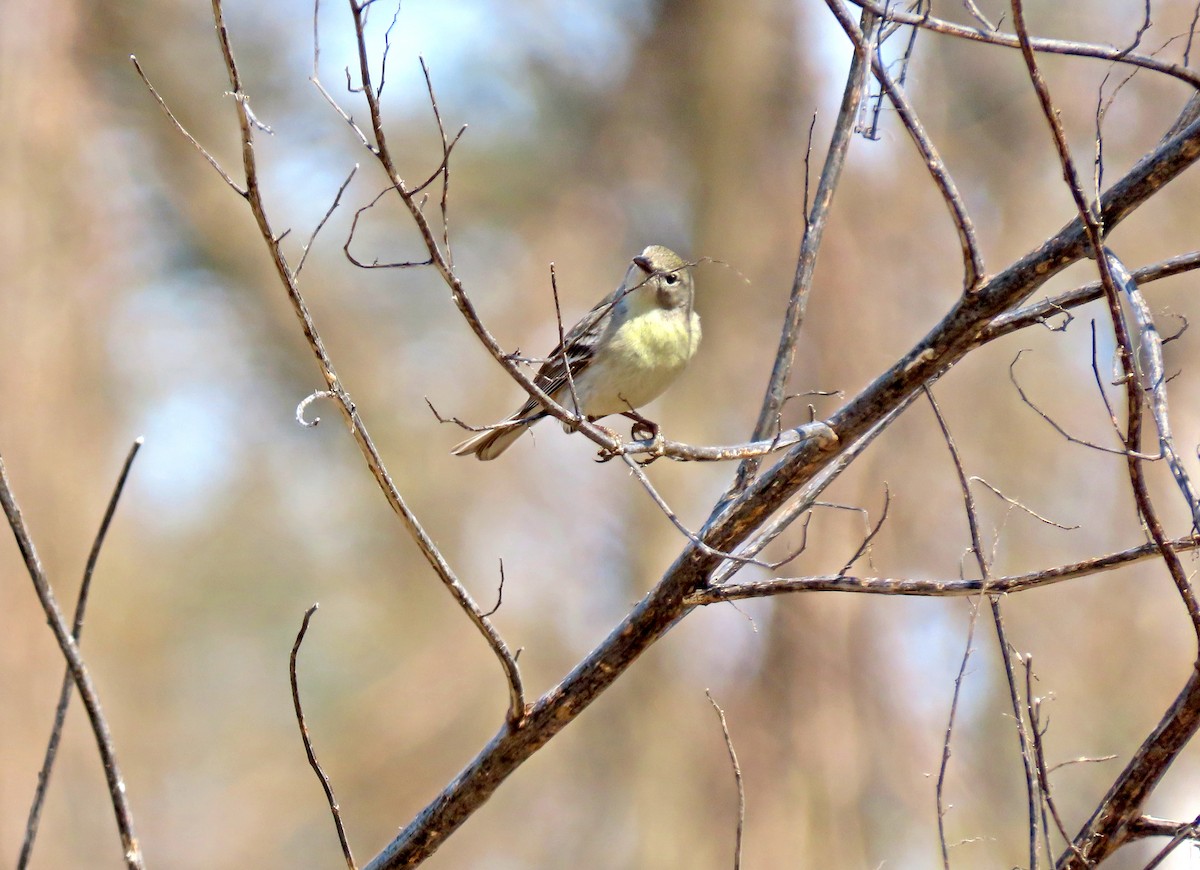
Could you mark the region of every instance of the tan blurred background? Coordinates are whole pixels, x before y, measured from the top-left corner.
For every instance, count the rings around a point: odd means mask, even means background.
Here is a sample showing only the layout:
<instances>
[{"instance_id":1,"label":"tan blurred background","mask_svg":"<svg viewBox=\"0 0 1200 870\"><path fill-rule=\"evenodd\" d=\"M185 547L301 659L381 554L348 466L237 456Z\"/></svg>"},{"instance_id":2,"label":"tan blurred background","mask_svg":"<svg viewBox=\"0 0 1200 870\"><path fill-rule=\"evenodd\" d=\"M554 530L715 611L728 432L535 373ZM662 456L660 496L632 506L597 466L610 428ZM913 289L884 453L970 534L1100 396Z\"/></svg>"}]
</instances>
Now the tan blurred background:
<instances>
[{"instance_id":1,"label":"tan blurred background","mask_svg":"<svg viewBox=\"0 0 1200 870\"><path fill-rule=\"evenodd\" d=\"M126 59L134 53L182 121L237 176L237 127L204 2L0 1L0 449L55 588L69 602L121 459L136 435L147 438L100 564L83 645L108 712L148 864L173 868L338 866L338 846L318 784L305 763L288 696L287 655L305 607L321 602L300 659L309 728L340 799L358 859L369 859L500 727L506 695L496 661L429 572L380 496L332 408L315 431L296 427L292 409L321 383L246 207L166 123ZM819 2L406 0L393 37L385 98L393 146L410 178L427 176L440 156L416 55L427 57L447 125L471 124L453 162L451 217L456 263L486 321L505 344L536 355L555 339L547 265L553 260L569 320L615 286L630 256L651 241L724 262L697 273L706 345L673 394L650 408L670 437L698 443L733 443L750 433L775 346L800 237L806 128L815 110L818 166L840 98L850 48ZM725 709L747 784L746 867L926 868L939 863L933 783L970 612L967 602L810 595L695 612L513 779L428 862L439 868L698 868L730 866L737 799L708 687ZM303 4L229 2L227 14L255 112L275 133L257 140L270 212L294 259L354 162L364 165L306 265L302 286L336 363L402 491L478 599L493 601L502 559L507 580L497 621L537 694L557 682L662 574L683 540L618 463L594 465L589 443L548 426L487 466L448 455L460 432L435 422L423 402L480 424L507 413L520 394L475 342L431 273L354 270L340 252L353 210L381 189L384 180L310 83L312 10ZM980 493L998 573L1032 569L1141 543L1120 459L1068 444L1017 399L1006 366L1023 347L1022 385L1081 438L1112 439L1091 379L1088 319L1105 315L1091 306L1063 334L1031 329L972 355L936 387L968 469L1075 531L1052 530ZM792 389L858 391L931 327L959 293L961 262L946 211L895 118L885 110L880 141L855 140L822 253ZM1182 684L1192 655L1184 613L1163 570L1151 564L1020 596L1005 603L1011 641L1033 657L1049 707L1048 760L1117 754L1121 761L1062 768L1052 782L1069 826L1080 823ZM973 213L991 272L1040 243L1074 213L1018 53L921 36L909 86ZM969 542L953 470L926 405L916 404L827 495L878 514L886 481L894 498L865 574L956 578ZM1023 778L992 628L981 622L963 692L946 793L954 867L1007 867L1026 863ZM0 546L0 863L15 860L63 666L8 532ZM79 706L73 706L32 866L119 868L119 848L95 751ZM1114 180L1155 143L1187 96L1183 86L1141 73L1120 92L1106 123L1106 179ZM1194 170L1122 227L1112 241L1131 267L1198 247ZM1030 24L1041 34L1128 45L1144 14L1141 1L1030 2ZM1081 164L1089 167L1096 90L1109 68L1099 61L1044 59ZM685 523L698 528L733 469L658 462L649 472ZM788 573L836 572L859 544L863 515L825 510L811 524L809 549ZM1175 429L1186 454L1198 440L1196 337L1169 345ZM355 242L360 259L404 259L420 253L412 227L391 202L370 213ZM351 47L347 11L329 1L321 6L322 79L359 118L366 112L341 86ZM1194 747L1151 799L1150 813L1191 820L1200 808ZM1157 2L1146 51L1187 30L1192 3ZM1153 285L1155 311L1195 317L1195 277ZM1154 470L1175 534L1188 529L1163 470ZM1051 282L1053 292L1093 278L1084 264ZM1109 866L1141 867L1148 851L1131 847ZM379 6L371 35L377 50L390 12ZM1196 867L1197 855L1181 849L1168 867Z\"/></svg>"}]
</instances>

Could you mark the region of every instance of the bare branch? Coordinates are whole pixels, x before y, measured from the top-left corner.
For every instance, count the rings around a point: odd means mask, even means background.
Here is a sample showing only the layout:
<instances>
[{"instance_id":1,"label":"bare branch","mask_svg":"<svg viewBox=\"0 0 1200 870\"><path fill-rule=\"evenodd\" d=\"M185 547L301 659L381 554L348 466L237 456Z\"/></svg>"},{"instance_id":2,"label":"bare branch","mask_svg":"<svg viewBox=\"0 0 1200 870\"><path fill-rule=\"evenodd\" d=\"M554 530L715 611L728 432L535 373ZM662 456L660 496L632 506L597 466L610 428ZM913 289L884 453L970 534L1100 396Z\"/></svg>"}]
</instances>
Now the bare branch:
<instances>
[{"instance_id":1,"label":"bare branch","mask_svg":"<svg viewBox=\"0 0 1200 870\"><path fill-rule=\"evenodd\" d=\"M212 0L213 15L220 47L235 99L242 138L243 165L246 178L246 198L254 215L275 267L328 387L383 494L442 583L487 642L501 664L509 687L508 724L520 721L525 712L524 694L519 669L509 648L455 574L436 545L398 491L349 394L342 385L268 219L258 183L257 166L253 143L254 129L224 20L221 0ZM354 9L359 28L360 50L363 46L361 26L362 7L355 5ZM364 59L363 70L364 81L369 87L369 70ZM382 131L377 129L376 134L380 149L384 146Z\"/></svg>"},{"instance_id":2,"label":"bare branch","mask_svg":"<svg viewBox=\"0 0 1200 870\"><path fill-rule=\"evenodd\" d=\"M1043 726L1041 716L1042 699L1034 696L1032 685L1033 676L1032 667L1032 657L1026 656L1025 663L1027 715L1029 719L1039 786L1044 804L1049 811L1061 836L1071 851L1081 857L1078 848L1072 841L1053 799L1049 782L1050 769L1046 763L1042 738L1048 725ZM1049 833L1047 829L1047 849L1050 850ZM1043 827L1048 828L1044 818Z\"/></svg>"},{"instance_id":3,"label":"bare branch","mask_svg":"<svg viewBox=\"0 0 1200 870\"><path fill-rule=\"evenodd\" d=\"M870 46L876 22L875 16L864 12L861 23L862 41L855 46L839 111L812 207L804 216L804 233L775 361L751 440L760 442L776 429L794 360L796 345L804 318L816 263L835 192L845 164L870 65ZM734 482L724 497L726 501L744 490L758 470L758 462L747 458L738 469ZM807 181L805 196L807 205Z\"/></svg>"},{"instance_id":4,"label":"bare branch","mask_svg":"<svg viewBox=\"0 0 1200 870\"><path fill-rule=\"evenodd\" d=\"M741 770L728 728L725 713L713 698L710 690L706 690L706 696L718 715L724 739L735 779L738 799L738 810L735 843L735 852L733 866L734 870L738 870L741 866L743 833L745 816L745 797L743 780Z\"/></svg>"},{"instance_id":5,"label":"bare branch","mask_svg":"<svg viewBox=\"0 0 1200 870\"><path fill-rule=\"evenodd\" d=\"M958 671L955 678L950 709L943 741L942 753L935 790L939 841L941 849L944 870L950 870L949 848L945 832L945 817L948 810L945 801L945 781L951 755L951 742L961 691L970 657L973 650L974 634L978 617L978 604L974 603L968 623L966 640Z\"/></svg>"},{"instance_id":6,"label":"bare branch","mask_svg":"<svg viewBox=\"0 0 1200 870\"><path fill-rule=\"evenodd\" d=\"M978 482L988 489L999 498L1014 508L1018 509L1042 523L1061 530L1070 531L1079 529L1079 525L1064 525L1044 517L1021 502L1006 495L999 489L984 479L978 476L970 476L970 482Z\"/></svg>"},{"instance_id":7,"label":"bare branch","mask_svg":"<svg viewBox=\"0 0 1200 870\"><path fill-rule=\"evenodd\" d=\"M944 580L834 575L766 579L737 584L714 585L689 595L686 601L689 607L785 594L820 591L924 597L963 597L979 594L985 590L998 594L1012 594L1110 570L1160 556L1157 544L1148 543L1140 546L1069 564L1018 575L994 577L986 583L981 579ZM1190 537L1170 541L1171 548L1179 553L1200 548L1200 538Z\"/></svg>"},{"instance_id":8,"label":"bare branch","mask_svg":"<svg viewBox=\"0 0 1200 870\"><path fill-rule=\"evenodd\" d=\"M243 187L237 184L212 155L179 121L149 80L135 55L130 55L130 59L139 77L145 85L160 108L174 126L201 155L221 177L231 189L239 195L245 197L247 192Z\"/></svg>"},{"instance_id":9,"label":"bare branch","mask_svg":"<svg viewBox=\"0 0 1200 870\"><path fill-rule=\"evenodd\" d=\"M442 240L448 264L453 267L454 260L449 235L448 210L448 197L450 178L449 158L452 149L466 130L466 124L461 128L452 141L448 139L434 91L428 67L423 56L420 63L424 77L431 106L441 140L442 150L442 158L440 166L431 177L430 181L440 172L442 179L442 187L440 205L443 227ZM419 192L425 185L414 188L413 194ZM378 92L382 96L382 80ZM400 9L397 4L397 16ZM395 26L395 17L391 25Z\"/></svg>"},{"instance_id":10,"label":"bare branch","mask_svg":"<svg viewBox=\"0 0 1200 870\"><path fill-rule=\"evenodd\" d=\"M21 850L17 863L18 870L23 870L28 866L37 832L41 813L53 768L74 683L73 672L68 665L63 677L53 723L42 765L38 774L38 783L28 816ZM145 440L139 436L133 443L126 457L107 505L88 557L76 603L71 634L76 643L80 641L94 570L134 460Z\"/></svg>"},{"instance_id":11,"label":"bare branch","mask_svg":"<svg viewBox=\"0 0 1200 870\"><path fill-rule=\"evenodd\" d=\"M982 280L985 270L974 227L963 200L944 162L924 128L901 85L896 83L876 55L872 54L873 74L888 97L921 157L950 212L960 243L964 266L963 293L974 293ZM847 12L837 0L826 0L829 7L846 33L860 50L868 48L865 34L861 33Z\"/></svg>"},{"instance_id":12,"label":"bare branch","mask_svg":"<svg viewBox=\"0 0 1200 870\"><path fill-rule=\"evenodd\" d=\"M1141 376L1142 387L1149 394L1151 411L1159 433L1160 452L1168 464L1193 518L1193 526L1200 531L1200 499L1175 449L1166 394L1166 377L1162 354L1163 341L1156 327L1150 309L1132 276L1116 255L1106 248L1104 254L1114 281L1126 296L1134 318L1134 328L1127 327L1131 336L1137 335L1137 346L1135 357ZM1192 596L1187 601L1194 623L1200 626L1200 613Z\"/></svg>"},{"instance_id":13,"label":"bare branch","mask_svg":"<svg viewBox=\"0 0 1200 870\"><path fill-rule=\"evenodd\" d=\"M292 279L297 282L306 260L318 234L337 208L345 191L359 168L358 164L355 165L339 188L330 206L316 226L302 250L301 258L292 273Z\"/></svg>"},{"instance_id":14,"label":"bare branch","mask_svg":"<svg viewBox=\"0 0 1200 870\"><path fill-rule=\"evenodd\" d=\"M1136 66L1161 73L1200 88L1200 75L1187 68L1187 64L1173 64L1111 46L1064 40L1030 37L1027 41L1035 52L1085 57ZM900 11L891 3L878 0L850 0L857 6L883 16L886 20L920 27L944 35L1011 48L1021 48L1021 38L1016 34L1005 33L994 29L983 30L962 25L927 15L916 15Z\"/></svg>"},{"instance_id":15,"label":"bare branch","mask_svg":"<svg viewBox=\"0 0 1200 870\"><path fill-rule=\"evenodd\" d=\"M991 590L991 567L983 551L977 512L967 476L950 430L930 389L927 385L924 390L953 461L959 481L970 532L971 544L983 581L983 592L987 597L996 630L1002 661L1004 665L1026 778L1031 870L1039 867L1037 841L1040 798L1028 732L1016 679L1012 648L1007 639L1000 602L1001 598Z\"/></svg>"},{"instance_id":16,"label":"bare branch","mask_svg":"<svg viewBox=\"0 0 1200 870\"><path fill-rule=\"evenodd\" d=\"M306 723L300 698L297 674L297 656L312 617L320 606L314 603L305 613L289 658L289 679L296 718L309 764L320 780L336 829L340 845L348 868L356 870L356 866L342 819L340 811L330 780L317 760Z\"/></svg>"},{"instance_id":17,"label":"bare branch","mask_svg":"<svg viewBox=\"0 0 1200 870\"><path fill-rule=\"evenodd\" d=\"M1009 366L1010 379L1023 402L1029 407L1069 442L1090 448L1101 452L1124 456L1130 455L1127 449L1106 447L1073 435L1033 402L1025 392L1016 377L1015 368L1018 362L1029 349L1021 349L1015 356ZM1142 454L1138 454L1137 459L1156 460L1158 456Z\"/></svg>"},{"instance_id":18,"label":"bare branch","mask_svg":"<svg viewBox=\"0 0 1200 870\"><path fill-rule=\"evenodd\" d=\"M8 520L49 625L65 658L88 715L103 768L123 849L123 858L129 870L142 870L144 862L139 843L133 829L133 817L127 801L125 784L116 759L112 737L89 672L84 662L78 643L68 630L62 613L45 573L19 507L12 493L3 460L0 456L0 505Z\"/></svg>"}]
</instances>

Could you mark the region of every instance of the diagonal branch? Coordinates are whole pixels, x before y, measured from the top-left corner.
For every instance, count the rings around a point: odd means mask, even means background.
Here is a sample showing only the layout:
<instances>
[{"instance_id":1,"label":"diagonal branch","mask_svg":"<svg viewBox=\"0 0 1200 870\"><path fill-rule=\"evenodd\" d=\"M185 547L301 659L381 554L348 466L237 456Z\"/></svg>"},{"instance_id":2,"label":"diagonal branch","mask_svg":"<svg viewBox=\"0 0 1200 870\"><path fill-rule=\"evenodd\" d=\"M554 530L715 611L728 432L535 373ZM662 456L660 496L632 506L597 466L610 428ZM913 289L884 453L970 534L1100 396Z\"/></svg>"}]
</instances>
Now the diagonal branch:
<instances>
[{"instance_id":1,"label":"diagonal branch","mask_svg":"<svg viewBox=\"0 0 1200 870\"><path fill-rule=\"evenodd\" d=\"M65 620L45 573L19 507L12 493L2 457L0 457L0 504L9 522L51 629L65 658L88 715L101 759L127 866L132 870L140 870L145 866L140 845L134 832L132 814L127 801L125 784L116 759L113 740L96 691L78 644L67 628Z\"/></svg>"},{"instance_id":2,"label":"diagonal branch","mask_svg":"<svg viewBox=\"0 0 1200 870\"><path fill-rule=\"evenodd\" d=\"M254 123L233 54L220 0L211 0L219 43L234 97L241 134L246 198L270 254L278 276L300 322L305 338L316 358L328 388L347 422L351 432L388 503L400 518L423 555L444 585L483 636L501 664L509 687L509 707L506 722L515 723L524 715L525 701L521 677L515 658L502 638L455 574L433 540L404 500L394 483L349 394L342 385L298 286L267 216L259 185L254 143ZM384 148L382 132L377 130L379 148Z\"/></svg>"},{"instance_id":3,"label":"diagonal branch","mask_svg":"<svg viewBox=\"0 0 1200 870\"><path fill-rule=\"evenodd\" d=\"M1136 455L1140 447L1142 399L1134 365L1131 341L1123 319L1112 265L1103 250L1103 234L1112 230L1098 204L1088 203L1073 161L1062 124L1040 70L1026 29L1022 0L1011 0L1015 26L1031 81L1054 140L1066 183L1076 203L1091 255L1096 259L1117 342L1118 356L1123 369L1127 403L1126 460L1131 487L1142 521L1153 539L1187 609L1197 638L1200 642L1200 610L1178 555L1171 549L1147 490L1142 459ZM1200 671L1193 669L1190 679L1155 731L1146 739L1075 838L1071 849L1057 860L1060 868L1081 868L1094 865L1113 852L1127 838L1127 824L1140 815L1142 805L1190 737L1200 728Z\"/></svg>"},{"instance_id":4,"label":"diagonal branch","mask_svg":"<svg viewBox=\"0 0 1200 870\"><path fill-rule=\"evenodd\" d=\"M844 451L905 402L925 383L936 379L964 356L995 317L1025 300L1048 279L1086 254L1086 238L1078 217L1053 237L987 282L971 298L962 297L924 339L827 421L840 440L823 448L807 442L798 445L710 519L701 535L708 546L730 553ZM372 870L412 866L428 857L526 760L562 730L691 609L687 598L705 587L718 561L689 543L653 589L563 681L535 702L519 729L502 729L477 755L370 863ZM1200 121L1195 121L1143 159L1105 194L1100 204L1107 226L1113 227L1200 158Z\"/></svg>"},{"instance_id":5,"label":"diagonal branch","mask_svg":"<svg viewBox=\"0 0 1200 870\"><path fill-rule=\"evenodd\" d=\"M985 270L973 223L967 211L966 206L949 171L917 115L903 88L895 82L877 55L872 52L872 70L913 142L949 210L958 236L963 258L963 292L972 293L983 279ZM867 48L866 37L855 24L847 12L837 0L827 0L829 7L848 36L858 48Z\"/></svg>"},{"instance_id":6,"label":"diagonal branch","mask_svg":"<svg viewBox=\"0 0 1200 870\"><path fill-rule=\"evenodd\" d=\"M73 670L68 666L63 677L53 723L42 766L38 774L38 783L28 816L23 843L17 863L18 870L28 866L37 832L41 813L55 760L74 683ZM86 563L73 617L72 636L76 643L80 641L94 570L134 460L143 443L143 438L138 437L129 450L105 510Z\"/></svg>"}]
</instances>

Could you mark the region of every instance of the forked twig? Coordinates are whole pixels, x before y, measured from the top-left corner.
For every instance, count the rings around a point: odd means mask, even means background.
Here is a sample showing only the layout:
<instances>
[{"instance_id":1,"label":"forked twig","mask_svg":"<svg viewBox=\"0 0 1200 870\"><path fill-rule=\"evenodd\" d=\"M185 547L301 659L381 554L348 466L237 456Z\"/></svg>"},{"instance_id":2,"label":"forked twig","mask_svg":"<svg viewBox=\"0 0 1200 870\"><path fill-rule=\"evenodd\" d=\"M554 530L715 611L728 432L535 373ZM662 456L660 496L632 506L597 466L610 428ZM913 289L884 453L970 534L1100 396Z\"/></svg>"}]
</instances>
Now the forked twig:
<instances>
[{"instance_id":1,"label":"forked twig","mask_svg":"<svg viewBox=\"0 0 1200 870\"><path fill-rule=\"evenodd\" d=\"M1152 542L1139 546L1063 565L1017 575L995 576L985 583L982 579L923 579L895 577L861 577L836 574L769 579L709 586L688 596L685 603L692 606L807 592L835 592L923 597L967 597L988 591L994 594L1013 594L1111 570L1160 556L1158 546ZM1200 549L1200 537L1193 536L1170 541L1171 548L1179 553Z\"/></svg>"},{"instance_id":2,"label":"forked twig","mask_svg":"<svg viewBox=\"0 0 1200 870\"><path fill-rule=\"evenodd\" d=\"M1000 595L991 591L992 571L984 552L975 502L961 458L946 421L930 389L925 386L924 391L951 456L960 485L971 538L971 548L981 573L983 584L982 592L987 598L992 614L1002 661L1005 670L1026 780L1029 835L1030 869L1035 870L1038 866L1038 810L1040 799L1029 736L1017 683L1012 648L1008 642L1000 602Z\"/></svg>"},{"instance_id":3,"label":"forked twig","mask_svg":"<svg viewBox=\"0 0 1200 870\"><path fill-rule=\"evenodd\" d=\"M959 241L963 259L963 293L972 293L978 288L985 272L982 256L973 223L967 211L965 203L949 171L924 127L901 85L894 80L876 54L872 52L872 71L909 135L950 213ZM839 0L826 0L828 6L849 38L860 48L867 47L867 37L858 28Z\"/></svg>"},{"instance_id":4,"label":"forked twig","mask_svg":"<svg viewBox=\"0 0 1200 870\"><path fill-rule=\"evenodd\" d=\"M524 691L519 669L507 645L455 574L431 537L408 506L395 485L348 392L343 387L289 266L268 218L258 182L258 170L253 142L255 129L223 16L221 0L211 0L219 44L235 101L242 142L243 167L246 178L245 196L306 339L317 361L328 388L347 422L351 433L388 503L401 520L428 563L494 652L504 672L509 690L509 703L506 721L513 727L525 714ZM365 89L370 87L369 67L366 62L362 18L364 6L354 4L354 8L363 58L362 72ZM382 129L375 129L379 149L385 146ZM373 105L373 121L378 122L378 106Z\"/></svg>"},{"instance_id":5,"label":"forked twig","mask_svg":"<svg viewBox=\"0 0 1200 870\"><path fill-rule=\"evenodd\" d=\"M1103 252L1103 235L1108 231L1100 201L1090 204L1084 194L1060 118L1042 76L1027 29L1021 0L1011 0L1015 28L1029 75L1058 154L1064 179L1075 202L1091 255L1096 259L1117 343L1118 357L1123 369L1126 398L1126 461L1130 484L1141 519L1153 539L1192 621L1200 655L1200 608L1177 554L1172 550L1148 492L1141 460L1136 454L1141 445L1142 403L1134 365L1132 344L1121 311L1119 293L1108 257ZM1145 740L1074 839L1072 851L1060 857L1057 865L1064 870L1080 870L1100 862L1123 842L1127 824L1140 814L1141 806L1189 738L1200 728L1200 671L1193 669L1188 681L1154 731Z\"/></svg>"}]
</instances>

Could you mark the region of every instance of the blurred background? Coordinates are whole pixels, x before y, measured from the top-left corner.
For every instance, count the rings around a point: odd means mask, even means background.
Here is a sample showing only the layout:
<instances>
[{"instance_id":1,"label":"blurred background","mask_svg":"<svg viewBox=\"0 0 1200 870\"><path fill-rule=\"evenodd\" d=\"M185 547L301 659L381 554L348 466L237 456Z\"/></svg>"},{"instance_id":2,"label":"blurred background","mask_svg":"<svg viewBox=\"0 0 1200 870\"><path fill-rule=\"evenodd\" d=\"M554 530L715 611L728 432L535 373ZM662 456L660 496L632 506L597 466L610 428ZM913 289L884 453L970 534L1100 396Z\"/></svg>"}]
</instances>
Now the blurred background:
<instances>
[{"instance_id":1,"label":"blurred background","mask_svg":"<svg viewBox=\"0 0 1200 870\"><path fill-rule=\"evenodd\" d=\"M341 859L324 797L304 758L290 703L286 660L305 607L321 602L299 660L310 733L339 798L357 857L365 863L468 762L501 724L507 695L494 657L425 565L379 493L333 408L316 430L296 426L294 406L322 383L247 208L163 117L127 60L134 53L180 119L236 178L241 172L237 125L207 3L177 1L0 3L0 452L58 595L69 604L120 463L135 436L146 438L98 568L83 645L108 714L148 864L170 868L337 866ZM751 431L775 349L801 234L807 132L815 114L813 167L821 165L851 50L822 3L787 0L405 1L391 40L384 100L392 148L409 180L427 177L441 153L417 58L426 57L448 128L470 125L453 158L449 217L456 265L485 321L506 346L539 355L556 341L548 268L553 261L568 323L617 285L630 257L650 242L722 261L697 271L705 346L683 380L649 411L670 438L697 443L736 443ZM699 868L731 865L737 795L708 689L725 710L747 786L746 867L926 868L939 863L934 787L956 673L968 640L969 602L818 594L710 608L690 616L496 794L428 863L442 868ZM354 269L341 252L354 211L381 191L385 178L313 86L313 9L300 3L228 1L226 14L255 114L275 132L256 139L268 209L293 261L355 162L363 164L307 261L301 284L333 358L403 493L479 601L495 600L502 560L506 579L497 624L520 658L530 693L547 690L607 634L671 563L684 541L619 463L594 464L591 443L546 424L494 464L451 457L460 430L437 422L426 405L481 425L509 412L522 395L473 338L432 272ZM1017 372L1028 394L1076 436L1115 445L1091 372L1089 319L1099 318L1101 371L1112 370L1105 311L1089 305L1064 332L1032 328L974 353L935 387L969 471L1074 531L1051 528L978 491L997 574L1031 570L1141 543L1121 458L1068 443L1018 399L1006 369L1025 347ZM1163 568L1151 563L1014 597L1004 603L1011 643L1031 655L1049 714L1048 761L1115 755L1118 759L1057 770L1054 795L1073 833L1183 684L1194 653L1184 612ZM791 389L857 392L929 330L961 292L961 255L945 208L894 115L884 109L878 141L855 140L825 240ZM908 88L970 206L991 273L1039 244L1075 214L1018 52L925 35L918 39ZM862 575L949 578L975 573L954 469L926 404L916 403L826 495L877 518L888 485L892 509ZM981 621L966 670L945 794L955 868L1026 865L1024 777L991 622ZM16 858L63 667L10 535L0 542L0 861ZM119 868L120 849L90 731L73 705L32 866ZM1105 120L1105 181L1113 181L1155 144L1188 96L1183 84L1141 73L1120 90ZM1197 247L1195 170L1129 219L1111 240L1131 268ZM1146 11L1134 0L1029 1L1029 25L1041 35L1129 45ZM1042 61L1084 172L1091 172L1097 88L1127 75L1099 61L1049 57ZM819 510L791 575L836 572L857 549L867 520L861 511ZM658 462L648 472L685 524L700 527L733 468ZM355 63L348 10L328 1L320 7L320 79L358 120L367 116L342 71ZM387 198L360 223L353 250L362 261L422 257L411 221ZM1196 336L1168 345L1175 430L1186 455L1200 437ZM1200 808L1196 748L1183 756L1146 807L1153 815L1191 820ZM1166 333L1195 311L1195 276L1154 283L1148 295ZM1145 52L1187 33L1194 3L1155 2ZM1151 470L1174 535L1190 525L1164 468ZM1107 867L1141 867L1160 843L1127 847ZM1047 284L1055 293L1095 278L1085 262ZM379 5L369 35L378 61L392 9ZM1180 848L1166 867L1200 867L1200 854ZM799 528L781 538L776 557L800 544ZM843 399L811 399L827 415ZM1161 51L1180 60L1184 38ZM980 4L996 20L1008 4ZM785 423L807 416L799 399Z\"/></svg>"}]
</instances>

